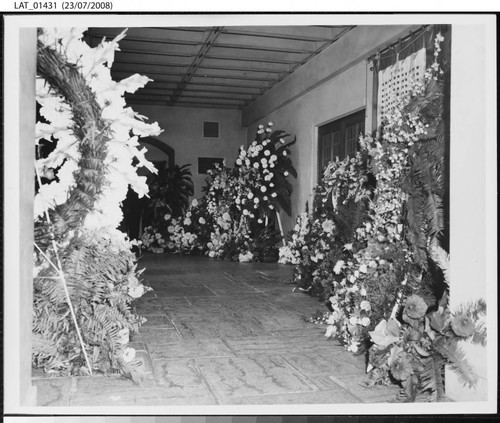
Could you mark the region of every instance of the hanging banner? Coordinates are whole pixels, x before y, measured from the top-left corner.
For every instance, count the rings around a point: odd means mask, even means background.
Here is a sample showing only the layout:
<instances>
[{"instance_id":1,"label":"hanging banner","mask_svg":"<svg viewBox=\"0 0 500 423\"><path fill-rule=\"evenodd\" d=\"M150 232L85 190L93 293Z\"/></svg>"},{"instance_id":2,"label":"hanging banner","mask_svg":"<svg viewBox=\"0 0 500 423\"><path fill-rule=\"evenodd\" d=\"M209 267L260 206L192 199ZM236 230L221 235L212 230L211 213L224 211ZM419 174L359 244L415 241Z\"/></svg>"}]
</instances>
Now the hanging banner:
<instances>
[{"instance_id":1,"label":"hanging banner","mask_svg":"<svg viewBox=\"0 0 500 423\"><path fill-rule=\"evenodd\" d=\"M395 104L398 100L398 96L406 94L411 87L413 82L423 82L426 65L426 51L424 47L422 49L401 60L379 72L378 87L378 96L377 125L380 125L384 117L387 113Z\"/></svg>"}]
</instances>

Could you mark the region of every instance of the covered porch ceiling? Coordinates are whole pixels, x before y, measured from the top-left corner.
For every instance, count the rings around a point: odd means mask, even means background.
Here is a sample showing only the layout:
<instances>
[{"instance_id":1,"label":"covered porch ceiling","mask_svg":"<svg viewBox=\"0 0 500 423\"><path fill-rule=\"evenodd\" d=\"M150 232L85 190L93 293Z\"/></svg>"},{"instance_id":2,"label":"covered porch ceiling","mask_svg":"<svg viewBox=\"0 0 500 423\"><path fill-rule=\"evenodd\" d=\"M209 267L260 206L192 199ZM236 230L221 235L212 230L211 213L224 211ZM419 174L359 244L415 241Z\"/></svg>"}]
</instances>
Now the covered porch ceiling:
<instances>
[{"instance_id":1,"label":"covered porch ceiling","mask_svg":"<svg viewBox=\"0 0 500 423\"><path fill-rule=\"evenodd\" d=\"M126 36L120 43L120 51L116 53L112 73L113 79L120 80L137 72L154 80L132 95L126 95L128 104L141 104L236 109L241 109L263 94L351 30L352 26L228 26L224 27L175 27L129 28ZM99 28L88 28L87 40L93 48L105 37L111 40L125 28Z\"/></svg>"}]
</instances>

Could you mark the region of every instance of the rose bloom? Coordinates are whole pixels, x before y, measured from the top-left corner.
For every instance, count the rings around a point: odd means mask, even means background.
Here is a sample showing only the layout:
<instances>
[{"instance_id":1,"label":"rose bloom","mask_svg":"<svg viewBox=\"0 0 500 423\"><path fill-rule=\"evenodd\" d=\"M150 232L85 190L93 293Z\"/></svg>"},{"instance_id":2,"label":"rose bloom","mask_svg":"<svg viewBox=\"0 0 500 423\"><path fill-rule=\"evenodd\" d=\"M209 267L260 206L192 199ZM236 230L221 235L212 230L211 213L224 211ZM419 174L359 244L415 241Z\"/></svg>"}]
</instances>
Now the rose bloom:
<instances>
[{"instance_id":1,"label":"rose bloom","mask_svg":"<svg viewBox=\"0 0 500 423\"><path fill-rule=\"evenodd\" d=\"M200 224L205 224L206 222L204 218L202 217L200 217L198 221L199 221Z\"/></svg>"},{"instance_id":2,"label":"rose bloom","mask_svg":"<svg viewBox=\"0 0 500 423\"><path fill-rule=\"evenodd\" d=\"M405 306L404 311L410 318L414 319L418 319L424 317L428 307L424 300L418 295L414 294L407 299Z\"/></svg>"},{"instance_id":3,"label":"rose bloom","mask_svg":"<svg viewBox=\"0 0 500 423\"><path fill-rule=\"evenodd\" d=\"M454 332L459 336L464 337L468 337L474 334L475 330L475 324L471 317L464 314L456 314L451 320L451 326Z\"/></svg>"}]
</instances>

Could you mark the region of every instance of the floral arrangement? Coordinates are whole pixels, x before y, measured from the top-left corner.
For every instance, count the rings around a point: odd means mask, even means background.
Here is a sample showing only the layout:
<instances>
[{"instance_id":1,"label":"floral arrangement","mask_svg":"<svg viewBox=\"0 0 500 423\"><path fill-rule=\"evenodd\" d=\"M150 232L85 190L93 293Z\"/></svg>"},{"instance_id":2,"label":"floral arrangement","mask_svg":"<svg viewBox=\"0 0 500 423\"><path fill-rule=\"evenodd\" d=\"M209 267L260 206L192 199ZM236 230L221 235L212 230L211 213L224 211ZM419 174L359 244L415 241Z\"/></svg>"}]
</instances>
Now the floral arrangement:
<instances>
[{"instance_id":1,"label":"floral arrangement","mask_svg":"<svg viewBox=\"0 0 500 423\"><path fill-rule=\"evenodd\" d=\"M170 214L166 214L164 218L167 224L167 237L168 235L167 249L170 253L191 254L201 253L208 242L209 236L208 218L206 210L204 206L204 201L193 199L190 204L184 217L173 218Z\"/></svg>"},{"instance_id":2,"label":"floral arrangement","mask_svg":"<svg viewBox=\"0 0 500 423\"><path fill-rule=\"evenodd\" d=\"M241 145L234 169L217 166L208 173L207 184L204 188L205 196L199 200L194 200L183 218L173 218L169 215L164 217L169 221L167 246L170 252L187 254L204 253L213 258L245 262L277 259L276 243L281 239L280 233L273 228L277 210L283 210L290 214L290 197L293 187L287 179L289 175L297 177L290 158L290 147L296 140L286 141L288 135L284 131L272 129L273 125L270 121L267 126L259 125L255 140L246 148Z\"/></svg>"},{"instance_id":3,"label":"floral arrangement","mask_svg":"<svg viewBox=\"0 0 500 423\"><path fill-rule=\"evenodd\" d=\"M141 238L141 242L144 247L148 250L154 252L160 250L163 252L163 250L166 246L166 241L163 237L162 233L158 231L158 230L151 226L147 226L144 230Z\"/></svg>"},{"instance_id":4,"label":"floral arrangement","mask_svg":"<svg viewBox=\"0 0 500 423\"><path fill-rule=\"evenodd\" d=\"M33 328L36 340L33 352L33 363L47 371L62 374L91 374L95 371L121 371L139 382L145 375L144 363L127 344L129 332L138 328L142 319L131 311L131 303L147 290L140 282L131 249L134 244L117 228L122 218L120 205L130 185L140 197L148 194L146 178L137 175L138 166L154 172L154 166L144 158L144 150L138 150L138 136L159 135L159 125L145 123L144 118L126 106L123 96L125 92L134 92L150 80L146 77L134 75L120 82L112 81L110 70L119 41L125 36L125 31L110 42L104 41L96 48L91 48L82 39L84 29L66 28L39 28L37 67L37 101L40 105L41 120L36 127L37 154L36 169L35 228L34 317Z\"/></svg>"},{"instance_id":5,"label":"floral arrangement","mask_svg":"<svg viewBox=\"0 0 500 423\"><path fill-rule=\"evenodd\" d=\"M439 33L435 42L435 61L427 71L424 84L415 83L409 93L398 97L382 126L381 137L361 136L359 151L352 157L330 163L316 192L313 210L308 216L301 216L290 237L287 246L281 250L282 261L295 262L294 280L304 289L318 294L325 300L329 311L311 320L327 324L326 336L342 342L348 350L358 354L370 350L371 363L369 369L375 380L388 380L374 375L388 375L402 383L407 400L415 400L417 392L425 393L434 399L440 396L439 386L443 383L441 372L444 362L456 366L462 363L461 373L468 383L473 383L473 376L462 362L463 355L455 347L457 337L476 336L470 331L455 331L450 323L432 326L429 322L438 318L434 311L439 303L441 320L447 312L446 270L442 265L447 243L447 230L443 205L447 187L444 159L447 133L446 128L445 86L447 74L438 63L438 55L443 38ZM322 236L326 228L332 228L328 239ZM388 336L381 341L380 331ZM433 374L428 368L435 365ZM426 359L432 355L433 361Z\"/></svg>"}]
</instances>

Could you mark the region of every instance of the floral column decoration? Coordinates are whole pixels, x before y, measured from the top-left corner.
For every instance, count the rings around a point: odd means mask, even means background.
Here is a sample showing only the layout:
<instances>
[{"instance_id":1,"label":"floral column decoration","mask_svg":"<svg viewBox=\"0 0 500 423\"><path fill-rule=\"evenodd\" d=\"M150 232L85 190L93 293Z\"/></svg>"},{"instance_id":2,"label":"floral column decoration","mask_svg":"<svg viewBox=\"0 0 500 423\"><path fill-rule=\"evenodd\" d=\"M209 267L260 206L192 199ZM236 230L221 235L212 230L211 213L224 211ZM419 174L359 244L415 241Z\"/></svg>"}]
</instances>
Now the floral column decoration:
<instances>
[{"instance_id":1,"label":"floral column decoration","mask_svg":"<svg viewBox=\"0 0 500 423\"><path fill-rule=\"evenodd\" d=\"M99 46L92 48L82 40L85 29L67 28L42 28L38 33L37 96L42 120L36 125L37 157L36 165L37 187L35 211L34 336L33 364L50 372L61 374L82 374L119 369L139 382L143 375L142 363L128 345L130 331L137 330L143 319L132 312L131 305L133 300L143 295L146 289L139 281L131 241L117 229L123 216L120 207L130 185L140 196L147 195L148 189L145 177L138 176L137 169L142 166L155 173L155 167L144 158L145 151L138 148L138 136L158 135L161 131L157 124L144 123L145 118L127 107L123 97L125 92L133 93L150 79L136 74L119 82L112 80L110 70L119 41L125 36L125 31L110 42L103 40Z\"/></svg>"}]
</instances>

